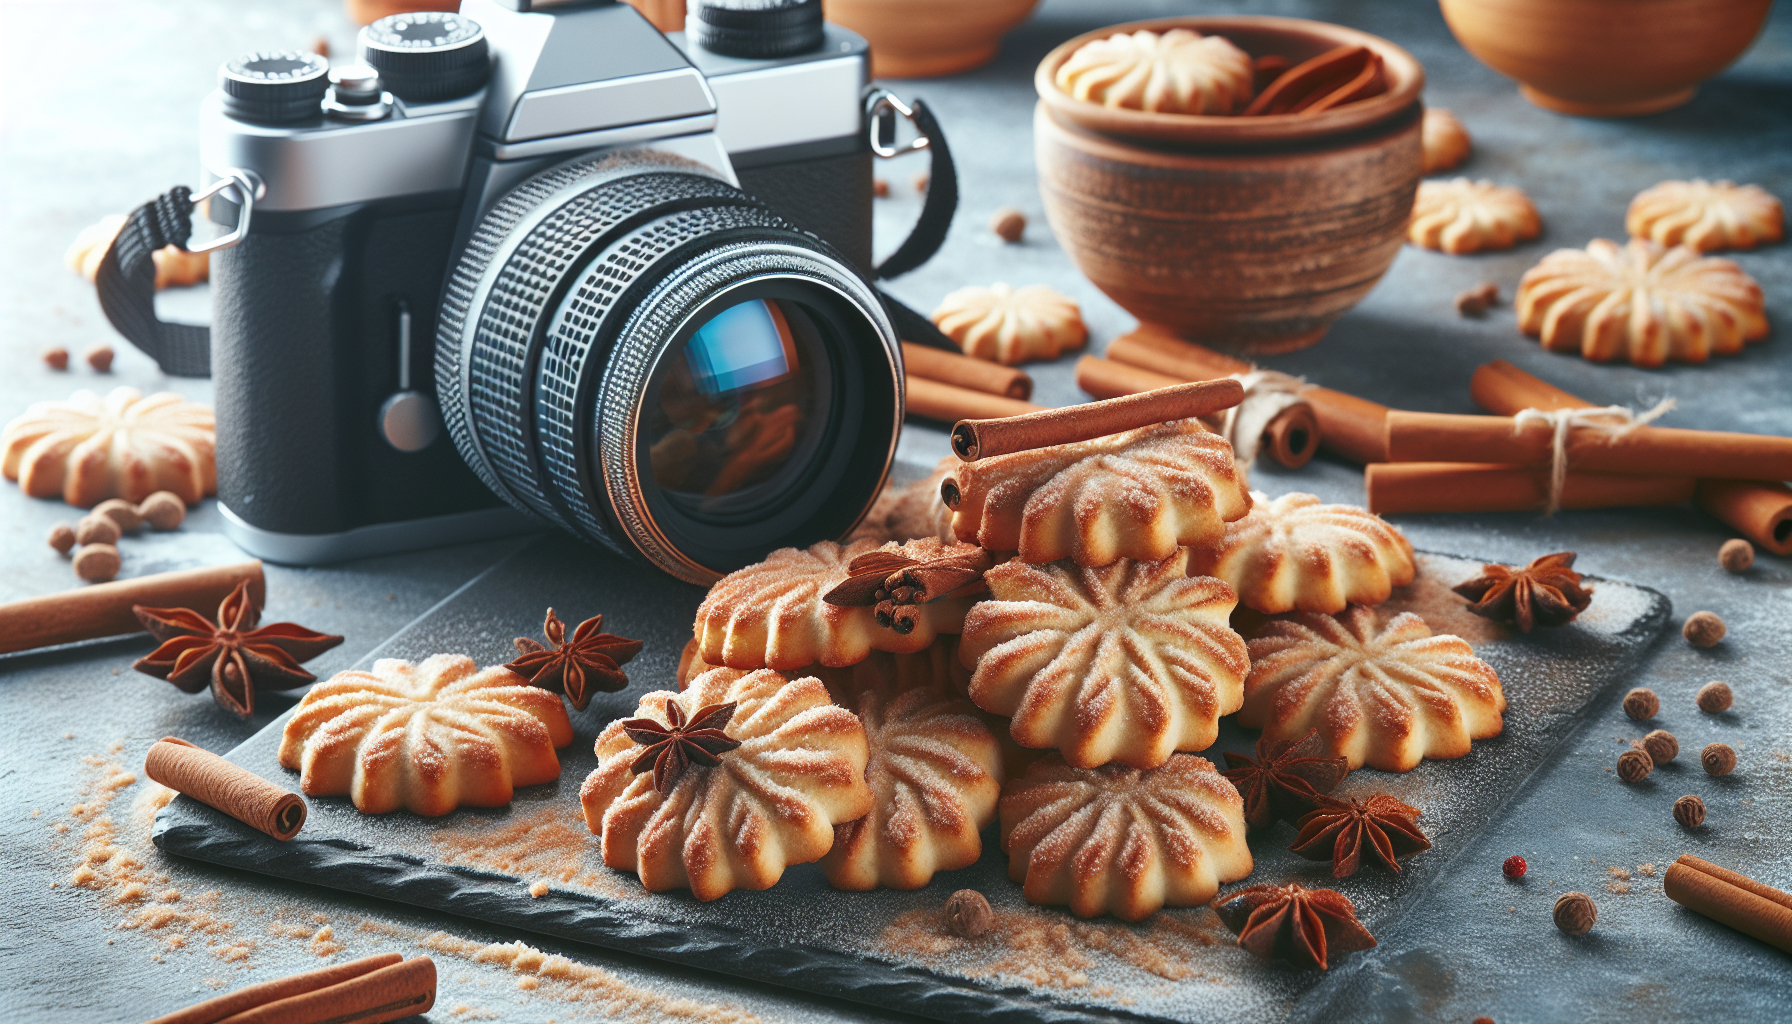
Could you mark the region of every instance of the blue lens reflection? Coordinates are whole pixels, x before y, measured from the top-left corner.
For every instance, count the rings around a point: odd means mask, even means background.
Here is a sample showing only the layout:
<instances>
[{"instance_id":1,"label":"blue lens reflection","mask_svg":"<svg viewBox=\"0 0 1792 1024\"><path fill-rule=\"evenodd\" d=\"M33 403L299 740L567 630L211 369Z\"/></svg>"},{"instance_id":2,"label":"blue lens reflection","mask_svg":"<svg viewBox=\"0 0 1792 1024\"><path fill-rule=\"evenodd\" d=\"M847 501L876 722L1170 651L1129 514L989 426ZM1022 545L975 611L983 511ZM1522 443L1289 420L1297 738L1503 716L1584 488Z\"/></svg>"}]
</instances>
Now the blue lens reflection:
<instances>
[{"instance_id":1,"label":"blue lens reflection","mask_svg":"<svg viewBox=\"0 0 1792 1024\"><path fill-rule=\"evenodd\" d=\"M781 313L764 301L752 300L737 304L717 314L695 333L685 347L685 358L692 374L694 385L700 393L711 396L750 387L782 377L791 372L793 352L788 325L784 325Z\"/></svg>"}]
</instances>

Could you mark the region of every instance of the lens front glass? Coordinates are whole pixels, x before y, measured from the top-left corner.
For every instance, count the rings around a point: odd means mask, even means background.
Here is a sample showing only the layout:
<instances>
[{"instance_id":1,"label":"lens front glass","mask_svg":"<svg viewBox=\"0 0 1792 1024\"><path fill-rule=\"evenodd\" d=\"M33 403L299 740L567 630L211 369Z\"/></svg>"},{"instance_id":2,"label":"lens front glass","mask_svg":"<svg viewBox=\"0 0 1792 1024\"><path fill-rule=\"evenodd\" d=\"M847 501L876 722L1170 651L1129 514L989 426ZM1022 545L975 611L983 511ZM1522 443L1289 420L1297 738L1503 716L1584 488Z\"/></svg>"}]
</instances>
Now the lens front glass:
<instances>
[{"instance_id":1,"label":"lens front glass","mask_svg":"<svg viewBox=\"0 0 1792 1024\"><path fill-rule=\"evenodd\" d=\"M697 519L719 525L756 518L806 484L833 410L833 371L817 322L800 303L781 299L749 299L722 309L697 328L671 362L655 392L647 396L641 429L654 482L675 508Z\"/></svg>"}]
</instances>

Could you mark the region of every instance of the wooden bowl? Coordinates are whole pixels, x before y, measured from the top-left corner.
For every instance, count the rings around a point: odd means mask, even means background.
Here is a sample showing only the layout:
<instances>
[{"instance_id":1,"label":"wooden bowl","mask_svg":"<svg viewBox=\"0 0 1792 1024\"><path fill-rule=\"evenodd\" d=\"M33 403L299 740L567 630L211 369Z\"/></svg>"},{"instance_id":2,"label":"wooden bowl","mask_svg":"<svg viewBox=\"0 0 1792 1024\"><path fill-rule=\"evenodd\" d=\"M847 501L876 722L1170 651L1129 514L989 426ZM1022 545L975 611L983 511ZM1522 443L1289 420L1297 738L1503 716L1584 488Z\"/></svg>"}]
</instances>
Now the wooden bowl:
<instances>
[{"instance_id":1,"label":"wooden bowl","mask_svg":"<svg viewBox=\"0 0 1792 1024\"><path fill-rule=\"evenodd\" d=\"M1522 96L1538 106L1569 114L1604 117L1638 116L1674 108L1691 100L1699 83L1719 72L1747 50L1766 20L1772 0L1439 0L1444 17L1461 45L1486 65L1519 82Z\"/></svg>"},{"instance_id":2,"label":"wooden bowl","mask_svg":"<svg viewBox=\"0 0 1792 1024\"><path fill-rule=\"evenodd\" d=\"M1311 345L1374 286L1400 250L1422 167L1420 90L1424 71L1404 49L1354 30L1312 21L1258 17L1184 17L1116 26L1072 40L1046 57L1036 78L1035 147L1042 198L1053 232L1087 277L1139 320L1213 347L1259 355ZM1389 94L1322 114L1239 117L1172 115L1110 110L1069 98L1051 82L1057 68L1082 43L1120 31L1177 27L1229 37L1254 56L1276 53L1297 62L1339 45L1362 43L1382 54L1391 85Z\"/></svg>"},{"instance_id":3,"label":"wooden bowl","mask_svg":"<svg viewBox=\"0 0 1792 1024\"><path fill-rule=\"evenodd\" d=\"M1039 0L822 0L826 19L862 35L870 42L873 77L922 78L956 74L985 65L996 56L1002 36L1026 18Z\"/></svg>"}]
</instances>

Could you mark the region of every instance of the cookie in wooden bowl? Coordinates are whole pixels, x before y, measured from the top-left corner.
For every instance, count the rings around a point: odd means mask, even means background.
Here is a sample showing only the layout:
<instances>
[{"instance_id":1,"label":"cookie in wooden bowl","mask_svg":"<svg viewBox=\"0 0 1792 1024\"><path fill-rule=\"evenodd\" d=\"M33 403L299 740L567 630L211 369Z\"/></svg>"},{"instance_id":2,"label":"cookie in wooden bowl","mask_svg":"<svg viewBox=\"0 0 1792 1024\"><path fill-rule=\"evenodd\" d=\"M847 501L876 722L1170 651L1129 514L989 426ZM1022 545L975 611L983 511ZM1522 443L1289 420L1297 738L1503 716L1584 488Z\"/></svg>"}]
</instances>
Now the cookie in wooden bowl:
<instances>
[{"instance_id":1,"label":"cookie in wooden bowl","mask_svg":"<svg viewBox=\"0 0 1792 1024\"><path fill-rule=\"evenodd\" d=\"M1055 72L1054 83L1071 97L1108 107L1177 114L1220 115L1233 114L1248 104L1253 96L1254 76L1252 57L1223 36L1202 34L1186 28L1172 28L1160 33L1146 29L1118 33L1081 44Z\"/></svg>"},{"instance_id":2,"label":"cookie in wooden bowl","mask_svg":"<svg viewBox=\"0 0 1792 1024\"><path fill-rule=\"evenodd\" d=\"M1408 231L1408 240L1416 245L1454 255L1508 249L1521 242L1537 238L1541 231L1541 220L1533 204L1521 189L1460 177L1447 181L1423 181L1419 186Z\"/></svg>"},{"instance_id":3,"label":"cookie in wooden bowl","mask_svg":"<svg viewBox=\"0 0 1792 1024\"><path fill-rule=\"evenodd\" d=\"M1411 583L1416 572L1412 546L1402 533L1379 516L1357 506L1322 502L1315 495L1293 492L1274 499L1253 491L1252 510L1245 517L1229 524L1223 544L1193 553L1192 572L1225 580L1238 592L1240 603L1263 614L1279 614L1294 610L1337 613L1351 604L1372 605L1387 600L1393 588Z\"/></svg>"}]
</instances>

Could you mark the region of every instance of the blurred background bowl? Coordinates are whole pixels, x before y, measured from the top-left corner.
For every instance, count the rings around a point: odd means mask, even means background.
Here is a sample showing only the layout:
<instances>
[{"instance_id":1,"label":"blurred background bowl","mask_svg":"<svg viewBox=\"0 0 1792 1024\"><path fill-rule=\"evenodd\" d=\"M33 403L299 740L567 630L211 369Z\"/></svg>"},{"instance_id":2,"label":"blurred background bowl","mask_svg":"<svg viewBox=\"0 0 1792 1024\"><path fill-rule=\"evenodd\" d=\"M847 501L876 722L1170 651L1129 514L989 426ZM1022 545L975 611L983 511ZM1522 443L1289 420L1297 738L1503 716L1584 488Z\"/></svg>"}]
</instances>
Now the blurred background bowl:
<instances>
[{"instance_id":1,"label":"blurred background bowl","mask_svg":"<svg viewBox=\"0 0 1792 1024\"><path fill-rule=\"evenodd\" d=\"M870 42L873 77L914 78L937 77L969 71L990 62L996 56L1002 36L1027 18L1039 0L822 0L826 19L864 36Z\"/></svg>"}]
</instances>

